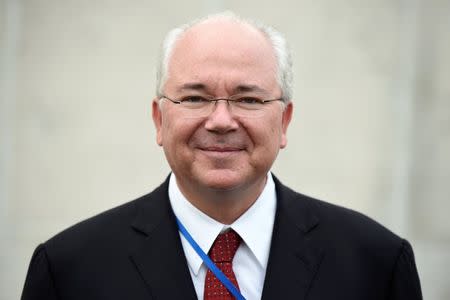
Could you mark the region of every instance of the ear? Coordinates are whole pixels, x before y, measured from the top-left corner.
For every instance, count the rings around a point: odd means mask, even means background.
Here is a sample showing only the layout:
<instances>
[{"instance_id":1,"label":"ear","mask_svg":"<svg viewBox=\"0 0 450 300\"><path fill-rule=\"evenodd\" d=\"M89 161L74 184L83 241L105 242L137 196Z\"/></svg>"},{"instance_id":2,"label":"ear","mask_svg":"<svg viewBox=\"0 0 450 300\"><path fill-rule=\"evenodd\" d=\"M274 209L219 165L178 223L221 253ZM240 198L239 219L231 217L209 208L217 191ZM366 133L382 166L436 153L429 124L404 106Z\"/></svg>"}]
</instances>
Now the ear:
<instances>
[{"instance_id":1,"label":"ear","mask_svg":"<svg viewBox=\"0 0 450 300\"><path fill-rule=\"evenodd\" d=\"M293 106L292 102L289 102L284 109L282 117L282 133L280 145L280 149L282 149L286 147L287 143L287 129L290 123L292 117L293 111Z\"/></svg>"},{"instance_id":2,"label":"ear","mask_svg":"<svg viewBox=\"0 0 450 300\"><path fill-rule=\"evenodd\" d=\"M163 143L162 138L162 113L159 102L159 98L157 97L153 99L152 104L152 116L156 131L156 140L158 145L162 146Z\"/></svg>"}]
</instances>

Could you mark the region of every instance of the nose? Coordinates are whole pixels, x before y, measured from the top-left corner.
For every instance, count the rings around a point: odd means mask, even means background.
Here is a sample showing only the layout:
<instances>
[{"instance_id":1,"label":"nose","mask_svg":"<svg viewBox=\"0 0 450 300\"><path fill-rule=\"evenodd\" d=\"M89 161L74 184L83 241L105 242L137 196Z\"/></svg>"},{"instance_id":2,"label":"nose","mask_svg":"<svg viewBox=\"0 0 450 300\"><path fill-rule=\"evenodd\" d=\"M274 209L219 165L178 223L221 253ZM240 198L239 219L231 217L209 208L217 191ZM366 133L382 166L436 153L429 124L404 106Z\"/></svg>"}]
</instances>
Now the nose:
<instances>
[{"instance_id":1,"label":"nose","mask_svg":"<svg viewBox=\"0 0 450 300\"><path fill-rule=\"evenodd\" d=\"M227 133L225 132L236 130L239 126L237 121L234 117L230 111L230 107L231 108L226 100L221 101L217 101L214 106L212 111L208 117L205 123L205 128L210 131L221 133Z\"/></svg>"}]
</instances>

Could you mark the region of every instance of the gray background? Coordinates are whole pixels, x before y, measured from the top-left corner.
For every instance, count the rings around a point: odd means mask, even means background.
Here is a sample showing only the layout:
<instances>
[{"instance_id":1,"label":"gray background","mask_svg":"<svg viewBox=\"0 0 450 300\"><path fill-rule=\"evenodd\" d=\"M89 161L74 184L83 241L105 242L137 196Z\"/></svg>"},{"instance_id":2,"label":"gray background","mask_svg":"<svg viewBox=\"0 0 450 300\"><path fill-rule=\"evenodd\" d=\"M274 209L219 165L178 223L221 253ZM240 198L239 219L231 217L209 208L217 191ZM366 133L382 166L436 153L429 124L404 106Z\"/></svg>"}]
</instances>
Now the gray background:
<instances>
[{"instance_id":1,"label":"gray background","mask_svg":"<svg viewBox=\"0 0 450 300\"><path fill-rule=\"evenodd\" d=\"M230 9L241 15L258 19L274 26L284 33L291 44L295 61L294 119L288 132L289 146L280 153L273 170L286 184L301 192L363 212L412 242L426 299L450 299L450 155L450 0L349 0L245 1L193 0L189 1L99 0L0 0L0 299L18 299L32 252L36 246L69 225L146 193L158 185L169 172L162 150L157 146L149 107L154 94L155 62L160 41L170 28L204 14Z\"/></svg>"}]
</instances>

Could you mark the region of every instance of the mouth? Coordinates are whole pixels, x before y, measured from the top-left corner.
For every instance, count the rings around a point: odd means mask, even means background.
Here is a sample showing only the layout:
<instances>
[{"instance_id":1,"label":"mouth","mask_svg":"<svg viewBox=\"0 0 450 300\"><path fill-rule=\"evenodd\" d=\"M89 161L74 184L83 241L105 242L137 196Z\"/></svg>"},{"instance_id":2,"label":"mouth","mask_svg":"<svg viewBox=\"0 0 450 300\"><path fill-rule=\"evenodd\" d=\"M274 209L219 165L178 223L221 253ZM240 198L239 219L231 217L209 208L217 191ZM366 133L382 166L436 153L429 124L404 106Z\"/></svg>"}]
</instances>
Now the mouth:
<instances>
[{"instance_id":1,"label":"mouth","mask_svg":"<svg viewBox=\"0 0 450 300\"><path fill-rule=\"evenodd\" d=\"M214 160L218 159L222 160L227 159L234 157L238 155L244 151L244 149L239 147L219 146L220 147L214 146L210 147L202 147L198 148L202 154L209 158Z\"/></svg>"},{"instance_id":2,"label":"mouth","mask_svg":"<svg viewBox=\"0 0 450 300\"><path fill-rule=\"evenodd\" d=\"M221 146L219 147L214 146L210 147L200 147L199 149L203 151L210 152L217 152L221 153L234 152L242 151L244 149L237 147L225 147Z\"/></svg>"}]
</instances>

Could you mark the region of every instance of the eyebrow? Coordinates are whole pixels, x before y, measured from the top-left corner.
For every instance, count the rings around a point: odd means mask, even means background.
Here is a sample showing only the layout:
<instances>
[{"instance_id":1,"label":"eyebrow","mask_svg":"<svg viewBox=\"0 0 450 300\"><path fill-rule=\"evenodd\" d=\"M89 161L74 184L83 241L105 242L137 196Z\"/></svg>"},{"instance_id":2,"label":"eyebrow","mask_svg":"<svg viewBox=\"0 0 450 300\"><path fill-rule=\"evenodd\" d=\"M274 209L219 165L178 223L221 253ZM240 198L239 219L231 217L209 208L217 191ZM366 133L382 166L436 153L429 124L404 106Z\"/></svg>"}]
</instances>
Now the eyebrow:
<instances>
[{"instance_id":1,"label":"eyebrow","mask_svg":"<svg viewBox=\"0 0 450 300\"><path fill-rule=\"evenodd\" d=\"M182 85L179 89L179 91L189 90L200 91L206 91L207 89L206 85L201 83L197 83L193 82L195 83L186 83Z\"/></svg>"},{"instance_id":2,"label":"eyebrow","mask_svg":"<svg viewBox=\"0 0 450 300\"><path fill-rule=\"evenodd\" d=\"M267 93L267 91L266 90L262 88L257 85L239 85L233 90L237 93L255 92L262 93Z\"/></svg>"},{"instance_id":3,"label":"eyebrow","mask_svg":"<svg viewBox=\"0 0 450 300\"><path fill-rule=\"evenodd\" d=\"M266 90L262 88L257 85L249 84L241 84L234 88L233 92L236 93L246 93L253 92L264 93L268 93L267 90ZM191 90L196 91L202 91L204 92L208 90L208 88L205 84L201 83L194 82L192 83L186 83L182 85L179 89L179 91Z\"/></svg>"}]
</instances>

